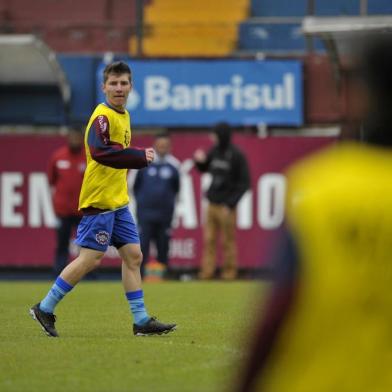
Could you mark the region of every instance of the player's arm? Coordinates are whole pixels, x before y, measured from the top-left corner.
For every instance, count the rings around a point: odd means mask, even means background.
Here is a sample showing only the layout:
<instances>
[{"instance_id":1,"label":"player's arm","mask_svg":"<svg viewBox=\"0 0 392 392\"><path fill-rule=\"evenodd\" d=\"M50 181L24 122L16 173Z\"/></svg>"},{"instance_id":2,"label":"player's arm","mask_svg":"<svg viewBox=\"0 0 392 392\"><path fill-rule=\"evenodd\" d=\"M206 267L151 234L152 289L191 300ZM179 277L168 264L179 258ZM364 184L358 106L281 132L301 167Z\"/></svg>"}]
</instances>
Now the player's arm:
<instances>
[{"instance_id":1,"label":"player's arm","mask_svg":"<svg viewBox=\"0 0 392 392\"><path fill-rule=\"evenodd\" d=\"M201 149L197 149L194 154L193 158L196 168L201 172L205 172L208 170L211 160L211 151L207 154L202 150Z\"/></svg>"},{"instance_id":2,"label":"player's arm","mask_svg":"<svg viewBox=\"0 0 392 392\"><path fill-rule=\"evenodd\" d=\"M114 168L123 169L139 169L147 166L153 159L153 151L151 159L151 149L129 148L125 148L119 143L110 140L110 128L108 119L105 115L100 115L95 118L89 130L88 140L87 140L91 157L100 164Z\"/></svg>"},{"instance_id":3,"label":"player's arm","mask_svg":"<svg viewBox=\"0 0 392 392\"><path fill-rule=\"evenodd\" d=\"M276 253L273 260L274 280L274 284L264 310L256 327L256 332L252 342L250 354L246 362L239 387L237 391L246 392L254 390L254 383L259 377L262 380L264 369L282 326L294 303L297 285L298 259L296 247L293 238L285 227L281 232Z\"/></svg>"}]
</instances>

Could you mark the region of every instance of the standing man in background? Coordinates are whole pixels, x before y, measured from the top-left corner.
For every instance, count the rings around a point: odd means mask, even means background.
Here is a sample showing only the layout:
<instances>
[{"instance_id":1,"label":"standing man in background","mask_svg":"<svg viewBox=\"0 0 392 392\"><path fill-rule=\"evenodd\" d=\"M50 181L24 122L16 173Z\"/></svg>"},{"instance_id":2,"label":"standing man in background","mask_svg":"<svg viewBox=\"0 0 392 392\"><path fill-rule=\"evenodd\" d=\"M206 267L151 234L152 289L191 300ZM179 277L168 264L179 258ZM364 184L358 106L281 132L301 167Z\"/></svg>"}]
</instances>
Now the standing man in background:
<instances>
[{"instance_id":1,"label":"standing man in background","mask_svg":"<svg viewBox=\"0 0 392 392\"><path fill-rule=\"evenodd\" d=\"M122 282L126 299L133 318L133 332L135 336L160 334L171 332L176 328L176 324L164 324L149 315L145 306L140 271L142 256L139 237L135 223L128 207L129 201L127 181L127 169L139 169L147 166L154 160L154 150L150 148L142 149L131 147L131 129L129 112L125 109L127 100L132 87L132 77L130 67L122 61L109 64L104 69L102 87L106 101L98 105L91 116L85 134L85 144L87 164L79 199L79 208L83 213L83 217L78 227L75 243L81 247L79 256L64 268L44 298L30 309L30 314L41 326L48 336L59 337L55 325L54 309L59 303L83 278L87 273L98 267L109 245L115 246L122 260ZM102 306L101 312L105 311Z\"/></svg>"},{"instance_id":2,"label":"standing man in background","mask_svg":"<svg viewBox=\"0 0 392 392\"><path fill-rule=\"evenodd\" d=\"M79 129L73 128L69 130L67 137L67 145L59 148L51 156L48 168L48 178L52 191L52 199L55 213L58 219L58 224L56 228L56 245L54 266L53 271L56 277L62 271L68 262L69 254L69 244L72 230L78 226L82 215L78 210L79 196L86 164L85 152L83 146L83 132Z\"/></svg>"},{"instance_id":3,"label":"standing man in background","mask_svg":"<svg viewBox=\"0 0 392 392\"><path fill-rule=\"evenodd\" d=\"M216 251L218 238L221 234L224 254L224 262L222 268L221 278L227 280L235 279L237 275L237 252L235 239L236 217L236 207L239 201L250 185L250 179L248 165L244 154L235 146L231 142L231 127L226 123L219 123L214 127L215 145L206 155L203 150L196 150L194 156L196 166L200 172L209 172L213 178L207 193L207 198L209 202L204 230L204 246L201 267L199 274L199 279L209 279L214 278L216 262Z\"/></svg>"},{"instance_id":4,"label":"standing man in background","mask_svg":"<svg viewBox=\"0 0 392 392\"><path fill-rule=\"evenodd\" d=\"M135 180L133 189L137 204L137 216L143 256L142 268L141 269L143 277L145 266L149 259L150 242L154 240L157 250L157 260L167 268L168 264L169 246L171 235L171 229L176 199L180 188L179 162L174 156L170 154L171 148L171 142L168 134L160 134L155 137L154 148L156 155L154 161L146 168L138 171Z\"/></svg>"}]
</instances>

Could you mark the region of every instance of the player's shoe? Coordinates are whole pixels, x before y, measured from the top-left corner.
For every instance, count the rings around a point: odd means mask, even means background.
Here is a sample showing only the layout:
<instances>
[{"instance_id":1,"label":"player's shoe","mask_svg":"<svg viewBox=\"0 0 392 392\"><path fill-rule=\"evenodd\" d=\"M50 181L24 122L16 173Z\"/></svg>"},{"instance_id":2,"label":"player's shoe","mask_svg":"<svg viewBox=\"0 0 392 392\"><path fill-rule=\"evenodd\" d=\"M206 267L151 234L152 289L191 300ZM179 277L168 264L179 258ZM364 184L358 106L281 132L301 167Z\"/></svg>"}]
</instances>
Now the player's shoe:
<instances>
[{"instance_id":1,"label":"player's shoe","mask_svg":"<svg viewBox=\"0 0 392 392\"><path fill-rule=\"evenodd\" d=\"M139 336L157 335L166 334L175 330L176 328L176 324L166 324L162 323L155 318L157 317L151 317L148 322L141 326L136 324L133 324L133 329L134 335Z\"/></svg>"},{"instance_id":2,"label":"player's shoe","mask_svg":"<svg viewBox=\"0 0 392 392\"><path fill-rule=\"evenodd\" d=\"M41 326L44 332L49 336L53 337L57 337L59 336L55 328L56 315L48 313L42 311L39 307L39 303L38 303L31 308L29 312L33 319L37 321Z\"/></svg>"}]
</instances>

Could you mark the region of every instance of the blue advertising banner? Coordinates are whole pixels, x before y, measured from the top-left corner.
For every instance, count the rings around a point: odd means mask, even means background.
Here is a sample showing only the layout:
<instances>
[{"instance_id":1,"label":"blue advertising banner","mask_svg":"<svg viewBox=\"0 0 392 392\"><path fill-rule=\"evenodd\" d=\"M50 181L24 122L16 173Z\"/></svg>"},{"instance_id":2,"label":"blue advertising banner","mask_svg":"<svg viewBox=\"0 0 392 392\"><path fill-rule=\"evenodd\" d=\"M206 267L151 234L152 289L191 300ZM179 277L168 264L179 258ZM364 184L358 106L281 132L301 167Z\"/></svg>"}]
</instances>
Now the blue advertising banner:
<instances>
[{"instance_id":1,"label":"blue advertising banner","mask_svg":"<svg viewBox=\"0 0 392 392\"><path fill-rule=\"evenodd\" d=\"M137 61L129 61L132 71L134 88L128 99L127 108L130 112L133 125L144 126L209 126L220 121L225 121L233 125L254 125L258 124L296 126L302 125L303 113L302 67L300 61L200 60L165 60ZM104 96L101 90L103 63L97 69L97 103L104 101Z\"/></svg>"}]
</instances>

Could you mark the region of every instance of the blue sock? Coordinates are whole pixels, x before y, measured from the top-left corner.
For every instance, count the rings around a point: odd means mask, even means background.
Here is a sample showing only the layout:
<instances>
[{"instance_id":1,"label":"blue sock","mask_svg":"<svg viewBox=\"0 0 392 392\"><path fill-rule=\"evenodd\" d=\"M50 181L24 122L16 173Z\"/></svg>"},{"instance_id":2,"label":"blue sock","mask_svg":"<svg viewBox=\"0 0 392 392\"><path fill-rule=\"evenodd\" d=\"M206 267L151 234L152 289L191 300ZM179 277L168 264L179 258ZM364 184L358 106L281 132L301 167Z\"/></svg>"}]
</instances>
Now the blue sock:
<instances>
[{"instance_id":1,"label":"blue sock","mask_svg":"<svg viewBox=\"0 0 392 392\"><path fill-rule=\"evenodd\" d=\"M130 308L134 318L134 323L138 325L143 325L150 319L146 311L144 303L144 297L143 290L136 290L138 291L127 292L126 295Z\"/></svg>"},{"instance_id":2,"label":"blue sock","mask_svg":"<svg viewBox=\"0 0 392 392\"><path fill-rule=\"evenodd\" d=\"M69 284L60 277L57 277L55 282L44 299L40 303L39 308L44 312L49 313L53 313L55 307L58 303L68 292L72 290L73 286Z\"/></svg>"}]
</instances>

